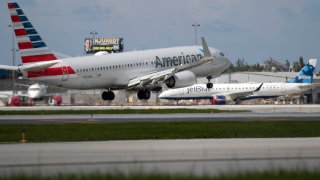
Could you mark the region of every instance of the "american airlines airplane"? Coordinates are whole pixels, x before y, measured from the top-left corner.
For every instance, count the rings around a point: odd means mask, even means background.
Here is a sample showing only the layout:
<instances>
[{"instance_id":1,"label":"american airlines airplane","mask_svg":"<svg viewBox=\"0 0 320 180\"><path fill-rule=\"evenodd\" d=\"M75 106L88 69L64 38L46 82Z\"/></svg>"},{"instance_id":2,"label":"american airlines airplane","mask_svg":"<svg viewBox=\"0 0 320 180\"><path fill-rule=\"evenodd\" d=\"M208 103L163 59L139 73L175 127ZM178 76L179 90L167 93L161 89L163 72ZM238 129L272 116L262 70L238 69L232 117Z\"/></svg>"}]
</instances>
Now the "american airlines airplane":
<instances>
[{"instance_id":1,"label":"american airlines airplane","mask_svg":"<svg viewBox=\"0 0 320 180\"><path fill-rule=\"evenodd\" d=\"M191 46L177 47L119 53L97 56L73 57L65 57L50 50L40 36L23 12L17 3L8 3L8 6L12 21L15 34L23 64L17 67L13 66L1 65L0 69L19 71L24 77L35 81L60 87L76 89L107 89L102 94L102 100L113 100L115 96L112 90L127 89L139 90L137 94L139 99L150 99L150 91L160 91L164 82L169 88L176 88L189 86L195 84L197 77L207 77L208 81L208 88L212 87L210 79L219 75L230 66L230 62L220 50L208 47L204 38L202 38L202 46Z\"/></svg>"},{"instance_id":2,"label":"american airlines airplane","mask_svg":"<svg viewBox=\"0 0 320 180\"><path fill-rule=\"evenodd\" d=\"M280 83L246 83L214 84L212 89L208 89L205 84L196 84L192 86L188 87L173 89L162 92L158 98L171 100L192 99L210 99L213 104L225 104L234 101L238 104L241 100L245 100L257 98L270 98L288 95L300 94L309 89L314 88L319 85L312 83L317 60L318 59L310 59L308 64L305 65L295 78L288 81L288 83L278 82Z\"/></svg>"}]
</instances>

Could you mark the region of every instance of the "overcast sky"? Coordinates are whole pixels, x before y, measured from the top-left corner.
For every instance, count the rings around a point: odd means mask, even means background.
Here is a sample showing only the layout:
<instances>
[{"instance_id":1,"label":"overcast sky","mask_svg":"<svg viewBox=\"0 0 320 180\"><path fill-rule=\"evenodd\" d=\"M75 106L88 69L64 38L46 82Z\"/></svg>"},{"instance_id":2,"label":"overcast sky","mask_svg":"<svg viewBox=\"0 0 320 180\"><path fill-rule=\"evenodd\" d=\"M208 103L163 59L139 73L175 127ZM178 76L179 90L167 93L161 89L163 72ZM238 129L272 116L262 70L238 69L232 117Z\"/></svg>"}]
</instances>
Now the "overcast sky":
<instances>
[{"instance_id":1,"label":"overcast sky","mask_svg":"<svg viewBox=\"0 0 320 180\"><path fill-rule=\"evenodd\" d=\"M94 30L99 33L96 37L124 37L125 51L190 45L194 45L195 32L192 24L196 22L200 24L198 31L198 43L201 36L205 37L209 46L222 50L233 63L239 58L244 58L249 64L260 63L271 57L284 63L287 58L290 62L298 60L299 56L303 56L306 63L308 58L320 58L320 47L320 0L314 0L181 0L97 0L18 0L19 5L50 48L58 52L72 56L83 56L83 43L85 37L90 37L90 31ZM7 26L11 23L6 0L0 0L0 17L1 23L0 64L12 65L12 32ZM20 57L16 62L21 63Z\"/></svg>"}]
</instances>

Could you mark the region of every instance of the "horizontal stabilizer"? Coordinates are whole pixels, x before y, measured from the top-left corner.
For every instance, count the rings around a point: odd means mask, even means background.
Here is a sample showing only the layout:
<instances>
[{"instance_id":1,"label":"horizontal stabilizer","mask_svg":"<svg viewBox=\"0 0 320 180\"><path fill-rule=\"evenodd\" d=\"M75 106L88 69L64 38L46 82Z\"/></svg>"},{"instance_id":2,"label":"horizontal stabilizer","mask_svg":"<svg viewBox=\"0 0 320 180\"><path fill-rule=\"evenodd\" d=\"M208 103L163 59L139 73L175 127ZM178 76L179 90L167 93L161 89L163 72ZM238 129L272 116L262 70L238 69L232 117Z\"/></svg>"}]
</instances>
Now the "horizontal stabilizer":
<instances>
[{"instance_id":1,"label":"horizontal stabilizer","mask_svg":"<svg viewBox=\"0 0 320 180\"><path fill-rule=\"evenodd\" d=\"M14 71L18 71L18 67L16 66L2 65L0 65L0 69Z\"/></svg>"},{"instance_id":2,"label":"horizontal stabilizer","mask_svg":"<svg viewBox=\"0 0 320 180\"><path fill-rule=\"evenodd\" d=\"M315 88L316 88L320 85L317 83L312 83L310 84L304 85L300 85L299 88L304 91Z\"/></svg>"},{"instance_id":3,"label":"horizontal stabilizer","mask_svg":"<svg viewBox=\"0 0 320 180\"><path fill-rule=\"evenodd\" d=\"M35 71L33 72L41 71L54 65L60 63L60 60L53 60L55 61L50 61L40 62L29 64L23 65L19 67L19 70L24 71Z\"/></svg>"}]
</instances>

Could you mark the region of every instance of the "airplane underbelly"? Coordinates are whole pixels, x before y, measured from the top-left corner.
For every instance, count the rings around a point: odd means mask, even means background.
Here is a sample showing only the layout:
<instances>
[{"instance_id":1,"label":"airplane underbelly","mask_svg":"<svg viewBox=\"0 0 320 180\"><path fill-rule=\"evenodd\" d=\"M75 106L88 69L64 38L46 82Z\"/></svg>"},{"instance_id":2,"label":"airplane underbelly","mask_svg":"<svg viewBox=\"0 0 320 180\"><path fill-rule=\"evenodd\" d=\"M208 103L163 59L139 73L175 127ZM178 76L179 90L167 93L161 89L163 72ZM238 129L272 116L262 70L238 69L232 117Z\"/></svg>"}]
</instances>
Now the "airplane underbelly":
<instances>
[{"instance_id":1,"label":"airplane underbelly","mask_svg":"<svg viewBox=\"0 0 320 180\"><path fill-rule=\"evenodd\" d=\"M212 63L205 63L205 64L198 67L196 67L189 70L192 71L196 76L201 77L205 77L211 74L212 74Z\"/></svg>"}]
</instances>

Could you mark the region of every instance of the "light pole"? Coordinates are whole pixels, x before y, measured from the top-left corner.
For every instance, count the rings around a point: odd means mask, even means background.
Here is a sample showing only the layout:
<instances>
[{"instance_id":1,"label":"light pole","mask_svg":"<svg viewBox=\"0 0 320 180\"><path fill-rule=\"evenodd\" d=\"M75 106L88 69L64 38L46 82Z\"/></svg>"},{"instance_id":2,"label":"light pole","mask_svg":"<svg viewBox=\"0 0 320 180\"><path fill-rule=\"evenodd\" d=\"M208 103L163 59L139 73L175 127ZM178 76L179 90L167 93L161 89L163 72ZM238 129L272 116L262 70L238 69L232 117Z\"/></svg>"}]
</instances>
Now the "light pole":
<instances>
[{"instance_id":1,"label":"light pole","mask_svg":"<svg viewBox=\"0 0 320 180\"><path fill-rule=\"evenodd\" d=\"M15 66L15 51L14 36L14 29L12 25L8 25L8 26L12 31L12 65ZM13 71L12 72L12 89L14 95L15 92L15 73L17 72Z\"/></svg>"},{"instance_id":2,"label":"light pole","mask_svg":"<svg viewBox=\"0 0 320 180\"><path fill-rule=\"evenodd\" d=\"M95 31L91 31L90 34L92 34L92 42L91 46L93 47L95 35L99 34ZM92 51L94 54L93 48Z\"/></svg>"},{"instance_id":3,"label":"light pole","mask_svg":"<svg viewBox=\"0 0 320 180\"><path fill-rule=\"evenodd\" d=\"M195 27L195 45L197 45L197 27L201 26L199 25L201 24L195 23L191 25Z\"/></svg>"},{"instance_id":4,"label":"light pole","mask_svg":"<svg viewBox=\"0 0 320 180\"><path fill-rule=\"evenodd\" d=\"M92 34L92 39L93 37L92 41L92 45L91 46L93 47L95 35L96 35L99 33L95 31L91 31L90 34ZM95 98L96 93L95 88L93 91L94 96ZM94 52L92 47L92 49L93 54ZM96 105L95 102L94 105ZM94 100L95 100L95 99L94 98Z\"/></svg>"}]
</instances>

